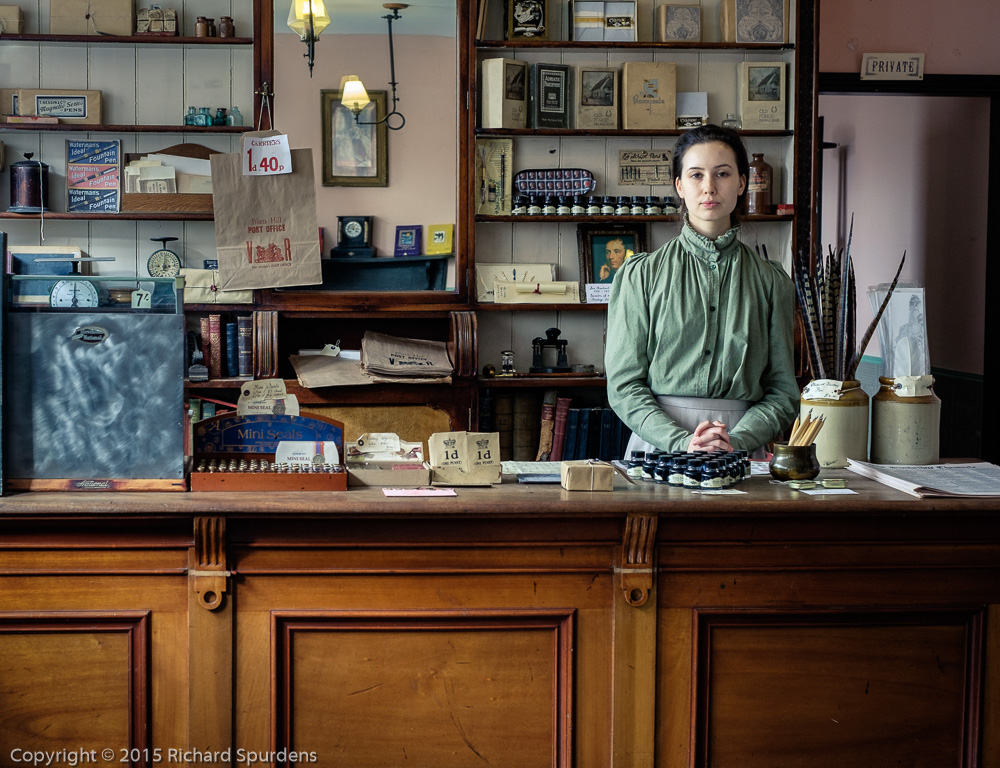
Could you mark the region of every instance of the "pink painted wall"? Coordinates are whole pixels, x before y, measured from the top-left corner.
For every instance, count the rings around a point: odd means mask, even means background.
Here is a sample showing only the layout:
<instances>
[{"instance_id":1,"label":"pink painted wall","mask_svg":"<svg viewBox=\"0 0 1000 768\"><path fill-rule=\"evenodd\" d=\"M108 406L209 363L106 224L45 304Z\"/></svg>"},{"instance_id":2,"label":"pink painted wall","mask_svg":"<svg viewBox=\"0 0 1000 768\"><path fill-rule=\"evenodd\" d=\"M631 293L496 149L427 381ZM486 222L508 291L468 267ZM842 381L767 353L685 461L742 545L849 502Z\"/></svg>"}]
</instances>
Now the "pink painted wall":
<instances>
[{"instance_id":1,"label":"pink painted wall","mask_svg":"<svg viewBox=\"0 0 1000 768\"><path fill-rule=\"evenodd\" d=\"M337 215L375 215L374 242L380 255L392 255L396 225L422 224L426 225L456 222L457 102L456 38L394 34L398 105L407 122L401 130L388 132L388 187L322 187L321 90L338 90L342 75L358 74L368 89L391 91L387 35L322 35L316 47L314 74L311 80L303 54L306 46L292 33L275 34L275 127L288 134L292 148L309 147L313 149L318 225L326 228L326 248L335 245Z\"/></svg>"},{"instance_id":2,"label":"pink painted wall","mask_svg":"<svg viewBox=\"0 0 1000 768\"><path fill-rule=\"evenodd\" d=\"M859 0L820 0L820 70L824 72L860 72L862 53L889 52L925 53L925 72L929 74L1000 74L1000 50L995 37L1000 26L1000 3L996 0Z\"/></svg>"}]
</instances>

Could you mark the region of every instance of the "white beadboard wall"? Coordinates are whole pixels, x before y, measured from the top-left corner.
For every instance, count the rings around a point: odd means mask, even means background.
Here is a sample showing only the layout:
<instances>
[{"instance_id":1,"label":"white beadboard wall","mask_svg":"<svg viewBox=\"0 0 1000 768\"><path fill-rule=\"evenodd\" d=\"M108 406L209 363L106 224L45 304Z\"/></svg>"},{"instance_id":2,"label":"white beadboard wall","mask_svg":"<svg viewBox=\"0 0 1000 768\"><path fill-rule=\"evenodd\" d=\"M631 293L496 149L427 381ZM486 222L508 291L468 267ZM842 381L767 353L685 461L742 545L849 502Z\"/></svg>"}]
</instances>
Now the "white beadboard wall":
<instances>
[{"instance_id":1,"label":"white beadboard wall","mask_svg":"<svg viewBox=\"0 0 1000 768\"><path fill-rule=\"evenodd\" d=\"M103 124L180 125L189 105L228 108L236 105L250 124L253 100L253 49L249 46L186 47L167 45L90 45L79 43L6 42L0 48L0 84L5 88L67 88L101 90ZM174 236L180 240L170 246L180 254L186 266L200 267L204 258L214 258L215 246L213 222L17 220L4 219L0 226L8 234L8 242L23 245L71 245L80 247L91 256L115 256L115 262L97 262L92 267L96 274L136 273L144 277L146 258L160 244L149 241L151 237ZM47 202L53 211L65 211L65 143L67 139L122 139L122 153L147 153L180 143L196 143L226 152L238 151L238 134L164 133L39 132L9 131L2 133L8 164L22 160L26 151L49 166ZM196 16L233 17L238 37L252 36L252 0L176 0L168 5L178 11L182 35L193 36ZM24 13L26 33L48 34L49 0L19 3ZM4 211L9 205L9 182L4 181L0 202Z\"/></svg>"},{"instance_id":2,"label":"white beadboard wall","mask_svg":"<svg viewBox=\"0 0 1000 768\"><path fill-rule=\"evenodd\" d=\"M794 50L761 52L631 49L540 50L518 49L512 53L523 61L618 67L627 61L663 61L677 64L677 91L707 91L710 122L721 123L728 113L737 113L738 64L743 61L784 61L786 65L786 100L790 129L795 106L793 83ZM602 371L606 337L606 316L604 312L519 310L512 312L480 312L478 321L480 365L491 363L499 367L501 350L514 349L517 369L526 371L531 362L531 341L550 327L558 327L566 340L570 364L593 364ZM644 187L617 185L617 161L619 149L672 149L677 137L573 137L539 136L515 138L514 171L535 168L586 168L595 174L598 194L677 196L672 186ZM580 275L577 224L524 223L477 223L475 260L479 262L520 263L556 263L558 280L578 280ZM793 202L793 141L791 137L747 138L748 152L762 152L774 170L774 202ZM791 226L783 223L753 222L743 223L742 238L751 248L764 244L770 258L781 261L787 272L791 267ZM660 0L638 0L637 7L639 40L655 39L655 9ZM702 1L702 41L719 41L719 0ZM678 232L678 223L658 222L647 226L647 247L653 250ZM567 3L550 1L552 30L551 39L567 39ZM497 51L479 52L479 60L504 54ZM789 27L794 29L794 14Z\"/></svg>"}]
</instances>

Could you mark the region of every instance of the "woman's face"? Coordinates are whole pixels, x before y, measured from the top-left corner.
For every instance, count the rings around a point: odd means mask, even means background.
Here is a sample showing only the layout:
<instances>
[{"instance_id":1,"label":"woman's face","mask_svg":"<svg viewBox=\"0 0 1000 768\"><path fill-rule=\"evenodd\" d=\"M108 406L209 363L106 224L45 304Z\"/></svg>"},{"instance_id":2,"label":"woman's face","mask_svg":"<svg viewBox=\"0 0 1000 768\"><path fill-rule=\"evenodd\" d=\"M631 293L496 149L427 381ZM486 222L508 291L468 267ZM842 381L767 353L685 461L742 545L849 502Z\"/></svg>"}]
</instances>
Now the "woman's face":
<instances>
[{"instance_id":1,"label":"woman's face","mask_svg":"<svg viewBox=\"0 0 1000 768\"><path fill-rule=\"evenodd\" d=\"M713 240L725 233L731 225L731 216L746 185L746 177L739 174L735 153L729 146L721 142L707 142L690 146L683 156L684 167L674 183L679 196L684 200L689 216L689 222L696 231Z\"/></svg>"},{"instance_id":2,"label":"woman's face","mask_svg":"<svg viewBox=\"0 0 1000 768\"><path fill-rule=\"evenodd\" d=\"M626 257L626 250L622 239L614 239L607 242L606 247L606 261L614 271L619 269L622 265Z\"/></svg>"}]
</instances>

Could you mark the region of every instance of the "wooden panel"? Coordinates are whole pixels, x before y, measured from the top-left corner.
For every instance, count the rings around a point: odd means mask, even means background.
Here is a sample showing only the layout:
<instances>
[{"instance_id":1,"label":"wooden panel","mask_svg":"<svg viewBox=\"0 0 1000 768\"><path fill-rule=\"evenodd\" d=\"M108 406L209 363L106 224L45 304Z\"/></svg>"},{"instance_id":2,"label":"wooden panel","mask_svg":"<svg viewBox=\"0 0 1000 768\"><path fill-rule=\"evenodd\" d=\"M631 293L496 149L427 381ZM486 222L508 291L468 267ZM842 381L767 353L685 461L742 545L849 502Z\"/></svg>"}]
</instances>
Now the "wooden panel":
<instances>
[{"instance_id":1,"label":"wooden panel","mask_svg":"<svg viewBox=\"0 0 1000 768\"><path fill-rule=\"evenodd\" d=\"M140 750L148 746L148 612L89 614L71 612L34 615L24 614L0 614L0 744L12 748L0 750L0 768L12 768L22 763L13 749L54 752L61 749L76 753L94 750L94 756L109 748L114 749L114 763L120 761L126 748Z\"/></svg>"},{"instance_id":2,"label":"wooden panel","mask_svg":"<svg viewBox=\"0 0 1000 768\"><path fill-rule=\"evenodd\" d=\"M837 767L855 764L861 755L867 765L947 766L976 765L983 616L977 611L935 611L895 614L890 611L877 614L698 614L697 742L694 765L739 767L801 765Z\"/></svg>"},{"instance_id":3,"label":"wooden panel","mask_svg":"<svg viewBox=\"0 0 1000 768\"><path fill-rule=\"evenodd\" d=\"M317 753L325 759L361 767L394 765L413 760L415 765L462 766L473 764L533 766L571 766L571 714L573 663L572 612L546 613L513 611L480 615L454 612L432 612L426 615L402 614L274 614L272 624L272 651L274 748Z\"/></svg>"}]
</instances>

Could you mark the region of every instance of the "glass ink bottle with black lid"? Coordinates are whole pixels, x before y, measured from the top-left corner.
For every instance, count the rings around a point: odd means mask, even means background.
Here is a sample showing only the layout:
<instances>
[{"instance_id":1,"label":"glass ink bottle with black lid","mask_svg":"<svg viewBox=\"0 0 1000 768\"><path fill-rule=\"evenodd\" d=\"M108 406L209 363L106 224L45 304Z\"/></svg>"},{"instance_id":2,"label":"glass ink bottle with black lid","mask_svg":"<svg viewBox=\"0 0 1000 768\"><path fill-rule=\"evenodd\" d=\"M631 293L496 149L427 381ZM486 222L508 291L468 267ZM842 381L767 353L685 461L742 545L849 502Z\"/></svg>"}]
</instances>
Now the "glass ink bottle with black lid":
<instances>
[{"instance_id":1,"label":"glass ink bottle with black lid","mask_svg":"<svg viewBox=\"0 0 1000 768\"><path fill-rule=\"evenodd\" d=\"M603 197L598 195L590 195L587 199L586 215L601 215L602 209Z\"/></svg>"},{"instance_id":2,"label":"glass ink bottle with black lid","mask_svg":"<svg viewBox=\"0 0 1000 768\"><path fill-rule=\"evenodd\" d=\"M587 213L587 196L577 194L572 196L570 212L571 215L583 215Z\"/></svg>"},{"instance_id":3,"label":"glass ink bottle with black lid","mask_svg":"<svg viewBox=\"0 0 1000 768\"><path fill-rule=\"evenodd\" d=\"M671 458L671 454L662 454L654 469L654 481L658 484L668 484Z\"/></svg>"},{"instance_id":4,"label":"glass ink bottle with black lid","mask_svg":"<svg viewBox=\"0 0 1000 768\"><path fill-rule=\"evenodd\" d=\"M642 467L642 479L645 481L655 481L655 468L659 460L660 454L659 452L647 451L645 455Z\"/></svg>"},{"instance_id":5,"label":"glass ink bottle with black lid","mask_svg":"<svg viewBox=\"0 0 1000 768\"><path fill-rule=\"evenodd\" d=\"M642 478L642 468L645 458L645 451L639 450L633 450L627 463L626 468L626 473L629 477Z\"/></svg>"},{"instance_id":6,"label":"glass ink bottle with black lid","mask_svg":"<svg viewBox=\"0 0 1000 768\"><path fill-rule=\"evenodd\" d=\"M684 487L688 489L700 489L701 484L703 459L690 458L687 462L684 474Z\"/></svg>"},{"instance_id":7,"label":"glass ink bottle with black lid","mask_svg":"<svg viewBox=\"0 0 1000 768\"><path fill-rule=\"evenodd\" d=\"M631 200L629 196L617 196L614 211L614 215L629 215L631 211Z\"/></svg>"},{"instance_id":8,"label":"glass ink bottle with black lid","mask_svg":"<svg viewBox=\"0 0 1000 768\"><path fill-rule=\"evenodd\" d=\"M688 459L687 455L683 453L676 453L671 460L668 484L674 487L684 487L684 474Z\"/></svg>"},{"instance_id":9,"label":"glass ink bottle with black lid","mask_svg":"<svg viewBox=\"0 0 1000 768\"><path fill-rule=\"evenodd\" d=\"M708 460L703 463L701 482L701 488L704 490L718 490L722 489L722 474L720 470L720 462L717 460Z\"/></svg>"}]
</instances>

